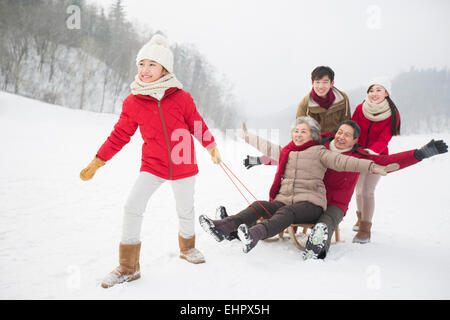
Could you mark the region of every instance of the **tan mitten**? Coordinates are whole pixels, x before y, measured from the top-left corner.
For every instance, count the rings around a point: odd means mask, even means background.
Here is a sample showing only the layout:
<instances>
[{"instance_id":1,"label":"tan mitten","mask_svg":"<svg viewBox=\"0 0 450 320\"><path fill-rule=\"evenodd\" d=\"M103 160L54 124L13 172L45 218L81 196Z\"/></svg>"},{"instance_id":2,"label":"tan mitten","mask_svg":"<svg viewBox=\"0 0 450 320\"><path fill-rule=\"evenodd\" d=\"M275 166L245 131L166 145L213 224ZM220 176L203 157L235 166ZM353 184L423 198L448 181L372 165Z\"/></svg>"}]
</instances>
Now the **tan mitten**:
<instances>
[{"instance_id":1,"label":"tan mitten","mask_svg":"<svg viewBox=\"0 0 450 320\"><path fill-rule=\"evenodd\" d=\"M210 150L209 151L211 158L214 164L219 164L222 160L218 149L217 146Z\"/></svg>"},{"instance_id":2,"label":"tan mitten","mask_svg":"<svg viewBox=\"0 0 450 320\"><path fill-rule=\"evenodd\" d=\"M384 176L388 175L386 174L392 171L398 170L400 167L398 163L392 163L386 166L383 166L372 163L369 170L371 174L372 173L375 174L379 174L383 176Z\"/></svg>"},{"instance_id":3,"label":"tan mitten","mask_svg":"<svg viewBox=\"0 0 450 320\"><path fill-rule=\"evenodd\" d=\"M106 163L97 157L95 157L89 164L89 165L80 172L80 178L84 181L91 180L97 170Z\"/></svg>"}]
</instances>

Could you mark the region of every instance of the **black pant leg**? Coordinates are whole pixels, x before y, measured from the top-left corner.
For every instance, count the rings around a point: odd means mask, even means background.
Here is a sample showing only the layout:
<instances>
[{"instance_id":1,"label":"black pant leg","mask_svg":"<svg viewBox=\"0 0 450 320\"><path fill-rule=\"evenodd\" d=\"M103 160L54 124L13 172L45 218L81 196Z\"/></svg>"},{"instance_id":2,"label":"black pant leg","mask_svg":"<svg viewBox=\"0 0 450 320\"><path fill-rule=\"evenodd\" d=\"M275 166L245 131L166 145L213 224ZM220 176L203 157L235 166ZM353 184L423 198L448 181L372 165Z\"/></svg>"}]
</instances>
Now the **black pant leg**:
<instances>
[{"instance_id":1,"label":"black pant leg","mask_svg":"<svg viewBox=\"0 0 450 320\"><path fill-rule=\"evenodd\" d=\"M323 213L323 208L309 202L305 201L306 202L301 202L293 204L293 209L295 213L295 218L293 223L296 224L303 224L301 223L307 224L316 223L316 222L320 217Z\"/></svg>"},{"instance_id":2,"label":"black pant leg","mask_svg":"<svg viewBox=\"0 0 450 320\"><path fill-rule=\"evenodd\" d=\"M277 201L270 202L268 201L259 201L259 203L255 201L249 206L240 212L229 217L235 221L236 225L245 224L248 226L253 226L260 217L266 219L270 219L270 217L274 215L276 211L285 205L284 203ZM266 209L268 212L267 214Z\"/></svg>"},{"instance_id":3,"label":"black pant leg","mask_svg":"<svg viewBox=\"0 0 450 320\"><path fill-rule=\"evenodd\" d=\"M315 223L322 213L324 209L309 202L298 202L288 206L284 206L277 210L275 214L269 219L262 222L266 227L268 233L267 237L271 237L283 231L290 225L294 223Z\"/></svg>"}]
</instances>

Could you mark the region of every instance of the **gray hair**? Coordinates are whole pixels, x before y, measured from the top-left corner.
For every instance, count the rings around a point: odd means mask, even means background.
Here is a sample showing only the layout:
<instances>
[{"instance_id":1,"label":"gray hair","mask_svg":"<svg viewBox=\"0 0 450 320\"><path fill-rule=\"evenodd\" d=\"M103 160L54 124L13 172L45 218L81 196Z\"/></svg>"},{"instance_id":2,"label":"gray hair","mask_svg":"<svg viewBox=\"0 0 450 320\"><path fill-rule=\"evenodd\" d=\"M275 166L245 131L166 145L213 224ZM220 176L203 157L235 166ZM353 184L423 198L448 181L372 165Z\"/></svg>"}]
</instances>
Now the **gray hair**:
<instances>
[{"instance_id":1,"label":"gray hair","mask_svg":"<svg viewBox=\"0 0 450 320\"><path fill-rule=\"evenodd\" d=\"M321 139L321 134L320 136L321 131L320 124L314 119L308 116L303 116L297 118L291 132L292 135L297 125L302 124L306 124L309 126L313 140L319 143L320 143Z\"/></svg>"}]
</instances>

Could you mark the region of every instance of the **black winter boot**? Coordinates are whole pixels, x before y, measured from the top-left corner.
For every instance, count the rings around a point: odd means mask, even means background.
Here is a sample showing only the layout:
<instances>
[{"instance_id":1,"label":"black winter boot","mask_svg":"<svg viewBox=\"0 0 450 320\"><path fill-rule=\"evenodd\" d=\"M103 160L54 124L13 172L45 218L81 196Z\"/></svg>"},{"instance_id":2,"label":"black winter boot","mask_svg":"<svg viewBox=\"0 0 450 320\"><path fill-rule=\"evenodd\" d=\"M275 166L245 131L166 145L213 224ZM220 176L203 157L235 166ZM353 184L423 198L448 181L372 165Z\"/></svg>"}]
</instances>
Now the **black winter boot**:
<instances>
[{"instance_id":1,"label":"black winter boot","mask_svg":"<svg viewBox=\"0 0 450 320\"><path fill-rule=\"evenodd\" d=\"M317 223L312 229L311 233L308 238L305 251L302 254L303 260L312 259L323 259L326 254L325 249L325 245L328 239L328 229L325 223Z\"/></svg>"},{"instance_id":2,"label":"black winter boot","mask_svg":"<svg viewBox=\"0 0 450 320\"><path fill-rule=\"evenodd\" d=\"M248 253L251 249L255 247L259 240L264 240L267 236L267 229L263 224L259 223L249 229L246 224L241 224L238 228L238 236L242 243L242 248L244 253Z\"/></svg>"},{"instance_id":3,"label":"black winter boot","mask_svg":"<svg viewBox=\"0 0 450 320\"><path fill-rule=\"evenodd\" d=\"M230 215L228 215L225 207L223 206L219 206L216 210L216 219L224 219L228 217ZM231 241L235 239L239 240L239 238L237 235L237 231L231 231L229 235L225 237L226 240Z\"/></svg>"},{"instance_id":4,"label":"black winter boot","mask_svg":"<svg viewBox=\"0 0 450 320\"><path fill-rule=\"evenodd\" d=\"M236 225L234 221L230 218L222 220L212 220L205 215L200 215L199 220L200 224L205 231L213 236L216 240L216 241L220 242L227 238L231 232L236 230Z\"/></svg>"}]
</instances>

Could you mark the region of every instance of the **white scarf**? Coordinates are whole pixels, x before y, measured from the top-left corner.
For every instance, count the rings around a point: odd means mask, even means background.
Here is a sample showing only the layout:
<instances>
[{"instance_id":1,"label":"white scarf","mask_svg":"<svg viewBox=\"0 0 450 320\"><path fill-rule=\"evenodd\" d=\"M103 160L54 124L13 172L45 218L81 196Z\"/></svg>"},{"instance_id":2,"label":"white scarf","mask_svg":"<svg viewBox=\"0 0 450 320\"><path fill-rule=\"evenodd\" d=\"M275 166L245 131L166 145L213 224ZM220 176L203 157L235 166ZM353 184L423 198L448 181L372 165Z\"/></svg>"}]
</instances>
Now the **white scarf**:
<instances>
[{"instance_id":1,"label":"white scarf","mask_svg":"<svg viewBox=\"0 0 450 320\"><path fill-rule=\"evenodd\" d=\"M162 98L166 90L170 88L175 87L181 89L184 87L177 79L173 73L170 73L153 82L147 83L140 80L138 75L135 76L135 81L130 84L132 94L137 95L146 95L151 96L159 100Z\"/></svg>"},{"instance_id":2,"label":"white scarf","mask_svg":"<svg viewBox=\"0 0 450 320\"><path fill-rule=\"evenodd\" d=\"M343 153L347 152L351 150L352 150L353 146L349 148L345 149L338 149L335 145L335 139L333 139L329 144L329 149L334 152Z\"/></svg>"},{"instance_id":3,"label":"white scarf","mask_svg":"<svg viewBox=\"0 0 450 320\"><path fill-rule=\"evenodd\" d=\"M390 117L391 115L391 110L388 102L387 99L383 100L382 102L378 104L370 102L369 98L367 97L366 96L362 109L363 113L366 118L372 121L382 121Z\"/></svg>"},{"instance_id":4,"label":"white scarf","mask_svg":"<svg viewBox=\"0 0 450 320\"><path fill-rule=\"evenodd\" d=\"M330 142L329 147L330 151L341 153L344 153L352 150L353 148L353 146L349 148L345 149L338 149L335 145L335 139L334 139ZM379 153L377 153L369 149L363 149L371 155L379 155Z\"/></svg>"}]
</instances>

